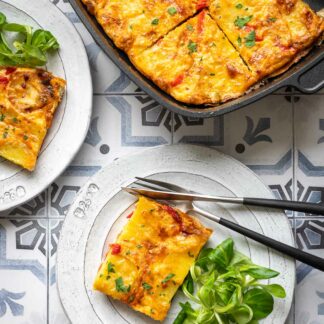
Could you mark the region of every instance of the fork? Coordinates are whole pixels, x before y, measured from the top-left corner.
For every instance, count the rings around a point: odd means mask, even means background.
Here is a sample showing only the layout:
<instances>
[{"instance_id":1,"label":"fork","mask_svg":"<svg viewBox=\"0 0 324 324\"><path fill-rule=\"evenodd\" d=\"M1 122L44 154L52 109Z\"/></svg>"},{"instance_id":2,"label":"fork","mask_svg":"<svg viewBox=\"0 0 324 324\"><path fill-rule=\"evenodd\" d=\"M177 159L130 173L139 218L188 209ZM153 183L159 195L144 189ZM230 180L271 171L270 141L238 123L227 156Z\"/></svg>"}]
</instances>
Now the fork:
<instances>
[{"instance_id":1,"label":"fork","mask_svg":"<svg viewBox=\"0 0 324 324\"><path fill-rule=\"evenodd\" d=\"M242 226L221 217L217 216L198 207L194 201L187 201L185 212L195 212L209 219L218 223L223 226L228 228L262 244L302 262L322 271L324 271L324 259L298 249L284 243L278 241ZM193 193L177 185L161 181L137 177L135 178L142 182L140 184L137 181L136 184L149 189L157 190L157 188L151 186L154 185L172 192L187 193ZM136 195L136 188L122 188L131 193Z\"/></svg>"}]
</instances>

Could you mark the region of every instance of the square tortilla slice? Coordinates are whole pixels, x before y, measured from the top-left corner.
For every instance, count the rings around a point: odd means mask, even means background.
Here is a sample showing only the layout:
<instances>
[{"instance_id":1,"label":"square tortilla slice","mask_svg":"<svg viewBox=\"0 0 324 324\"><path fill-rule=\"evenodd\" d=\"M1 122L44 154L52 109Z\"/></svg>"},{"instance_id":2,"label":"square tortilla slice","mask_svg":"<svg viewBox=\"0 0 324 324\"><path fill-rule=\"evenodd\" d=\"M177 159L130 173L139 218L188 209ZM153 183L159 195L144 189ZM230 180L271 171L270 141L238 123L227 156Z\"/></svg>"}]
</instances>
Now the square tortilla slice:
<instances>
[{"instance_id":1,"label":"square tortilla slice","mask_svg":"<svg viewBox=\"0 0 324 324\"><path fill-rule=\"evenodd\" d=\"M152 80L160 87L178 100L190 104L217 103L241 96L256 80L255 76L244 63L239 54L228 40L207 11L204 10L175 29L154 45L133 59L135 66L145 75Z\"/></svg>"},{"instance_id":2,"label":"square tortilla slice","mask_svg":"<svg viewBox=\"0 0 324 324\"><path fill-rule=\"evenodd\" d=\"M135 210L114 244L111 244L108 252L99 269L94 282L94 289L123 302L127 304L135 310L143 313L156 320L162 321L166 316L172 299L187 275L192 264L211 234L211 230L206 228L197 220L178 210L140 196Z\"/></svg>"},{"instance_id":3,"label":"square tortilla slice","mask_svg":"<svg viewBox=\"0 0 324 324\"><path fill-rule=\"evenodd\" d=\"M271 74L293 60L296 50L293 46L291 34L286 21L283 17L277 4L277 0L240 0L235 1L229 0L212 0L210 7L210 11L212 16L231 42L239 52L241 56L251 70L255 72L261 78Z\"/></svg>"},{"instance_id":4,"label":"square tortilla slice","mask_svg":"<svg viewBox=\"0 0 324 324\"><path fill-rule=\"evenodd\" d=\"M318 37L323 33L324 27L324 19L316 14L306 3L300 0L277 0L278 5L280 9L282 15L284 19L287 23L292 37L293 46L300 51L306 49L311 46Z\"/></svg>"},{"instance_id":5,"label":"square tortilla slice","mask_svg":"<svg viewBox=\"0 0 324 324\"><path fill-rule=\"evenodd\" d=\"M97 0L95 14L97 19L107 34L114 42L117 47L125 51L131 57L136 55L152 45L159 39L183 21L194 15L196 11L202 8L202 0L163 0L159 1L139 0L125 1L127 0ZM203 4L207 5L206 1L203 1Z\"/></svg>"},{"instance_id":6,"label":"square tortilla slice","mask_svg":"<svg viewBox=\"0 0 324 324\"><path fill-rule=\"evenodd\" d=\"M44 139L51 125L54 114L63 96L66 82L62 79L55 77L50 73L42 69L22 68L0 68L0 156L30 171L34 169Z\"/></svg>"}]
</instances>

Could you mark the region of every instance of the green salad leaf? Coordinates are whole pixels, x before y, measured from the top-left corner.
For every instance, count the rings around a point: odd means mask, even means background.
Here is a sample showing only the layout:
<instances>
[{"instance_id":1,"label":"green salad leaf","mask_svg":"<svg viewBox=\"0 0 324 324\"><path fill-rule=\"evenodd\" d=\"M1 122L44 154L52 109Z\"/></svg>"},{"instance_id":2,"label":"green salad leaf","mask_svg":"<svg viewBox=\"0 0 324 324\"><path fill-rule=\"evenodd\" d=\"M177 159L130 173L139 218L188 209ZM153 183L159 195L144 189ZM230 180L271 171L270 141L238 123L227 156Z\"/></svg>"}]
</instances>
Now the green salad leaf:
<instances>
[{"instance_id":1,"label":"green salad leaf","mask_svg":"<svg viewBox=\"0 0 324 324\"><path fill-rule=\"evenodd\" d=\"M34 30L31 26L14 23L8 23L5 15L0 12L0 66L27 66L31 67L44 66L47 62L47 52L57 50L59 46L57 39L53 36L51 32L41 29ZM15 40L9 43L7 35L14 33L14 38Z\"/></svg>"},{"instance_id":2,"label":"green salad leaf","mask_svg":"<svg viewBox=\"0 0 324 324\"><path fill-rule=\"evenodd\" d=\"M274 304L274 297L281 298L285 298L286 294L284 288L277 284L267 284L258 280L272 279L280 274L277 271L254 264L251 259L234 249L234 241L230 238L224 241L215 248L204 248L191 268L189 273L182 286L182 291L189 300L184 304L180 304L181 310L173 324L229 324L233 323L242 324L256 324L260 320L266 317L272 312ZM195 306L191 305L191 301Z\"/></svg>"}]
</instances>

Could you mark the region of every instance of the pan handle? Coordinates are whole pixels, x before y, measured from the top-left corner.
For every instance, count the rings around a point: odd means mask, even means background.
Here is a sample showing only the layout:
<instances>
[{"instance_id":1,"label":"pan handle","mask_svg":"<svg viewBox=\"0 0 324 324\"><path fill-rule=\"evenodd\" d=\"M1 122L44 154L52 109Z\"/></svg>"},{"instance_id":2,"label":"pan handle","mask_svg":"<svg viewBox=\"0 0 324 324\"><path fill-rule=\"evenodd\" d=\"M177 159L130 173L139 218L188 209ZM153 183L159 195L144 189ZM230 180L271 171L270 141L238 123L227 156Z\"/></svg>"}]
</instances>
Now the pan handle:
<instances>
[{"instance_id":1,"label":"pan handle","mask_svg":"<svg viewBox=\"0 0 324 324\"><path fill-rule=\"evenodd\" d=\"M303 93L310 94L315 93L324 87L324 56L322 54L310 64L303 67L301 71L294 73L285 83L286 86L293 86Z\"/></svg>"}]
</instances>

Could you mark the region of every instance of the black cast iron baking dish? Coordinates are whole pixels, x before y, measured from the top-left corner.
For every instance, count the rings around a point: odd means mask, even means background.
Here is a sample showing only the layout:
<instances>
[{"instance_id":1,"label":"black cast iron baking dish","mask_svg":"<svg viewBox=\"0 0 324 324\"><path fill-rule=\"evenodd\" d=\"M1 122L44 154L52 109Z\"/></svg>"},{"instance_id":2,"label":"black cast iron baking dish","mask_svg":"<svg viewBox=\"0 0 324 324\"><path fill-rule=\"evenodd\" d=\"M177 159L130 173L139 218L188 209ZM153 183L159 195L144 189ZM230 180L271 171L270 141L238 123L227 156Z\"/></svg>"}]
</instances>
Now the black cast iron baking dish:
<instances>
[{"instance_id":1,"label":"black cast iron baking dish","mask_svg":"<svg viewBox=\"0 0 324 324\"><path fill-rule=\"evenodd\" d=\"M90 33L101 48L123 72L143 90L163 106L172 111L189 117L202 118L215 117L236 110L254 102L283 87L292 86L304 93L314 93L324 87L324 45L314 47L309 54L283 74L270 80L264 85L237 99L215 106L208 107L202 106L187 105L174 99L141 74L132 64L125 53L117 48L109 37L105 33L94 17L88 12L80 0L69 0L72 6ZM316 12L324 7L324 0L305 0Z\"/></svg>"}]
</instances>

